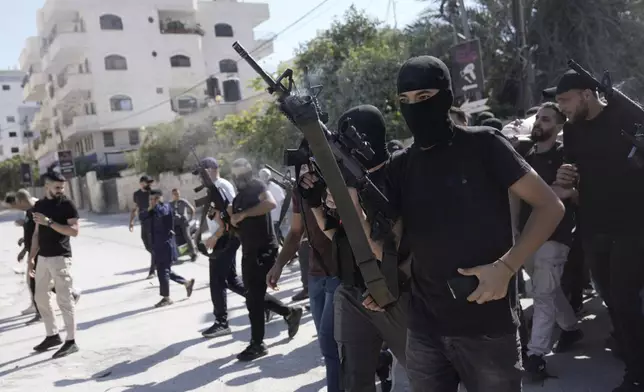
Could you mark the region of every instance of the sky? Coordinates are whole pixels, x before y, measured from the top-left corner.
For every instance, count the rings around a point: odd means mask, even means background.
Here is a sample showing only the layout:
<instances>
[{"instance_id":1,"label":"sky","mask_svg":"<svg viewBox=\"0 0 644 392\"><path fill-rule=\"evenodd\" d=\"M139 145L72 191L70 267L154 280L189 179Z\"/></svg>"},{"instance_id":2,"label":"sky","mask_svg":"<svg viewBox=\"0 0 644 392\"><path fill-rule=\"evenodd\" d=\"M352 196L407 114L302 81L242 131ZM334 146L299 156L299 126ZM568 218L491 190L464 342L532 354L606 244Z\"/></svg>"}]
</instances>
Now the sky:
<instances>
[{"instance_id":1,"label":"sky","mask_svg":"<svg viewBox=\"0 0 644 392\"><path fill-rule=\"evenodd\" d=\"M330 26L334 19L339 18L352 4L369 15L391 25L397 22L397 27L402 27L414 21L427 4L416 0L395 0L396 18L389 4L390 0L328 0L325 4L299 23L279 36L274 43L274 54L261 61L269 68L275 68L279 62L291 59L299 45L315 37L318 31L324 30ZM0 9L9 10L10 15L0 25L0 69L17 68L19 56L26 38L36 34L36 11L44 4L44 0L0 0ZM321 2L321 0L264 0L269 6L271 17L268 21L258 26L255 31L259 37L278 32L301 17Z\"/></svg>"}]
</instances>

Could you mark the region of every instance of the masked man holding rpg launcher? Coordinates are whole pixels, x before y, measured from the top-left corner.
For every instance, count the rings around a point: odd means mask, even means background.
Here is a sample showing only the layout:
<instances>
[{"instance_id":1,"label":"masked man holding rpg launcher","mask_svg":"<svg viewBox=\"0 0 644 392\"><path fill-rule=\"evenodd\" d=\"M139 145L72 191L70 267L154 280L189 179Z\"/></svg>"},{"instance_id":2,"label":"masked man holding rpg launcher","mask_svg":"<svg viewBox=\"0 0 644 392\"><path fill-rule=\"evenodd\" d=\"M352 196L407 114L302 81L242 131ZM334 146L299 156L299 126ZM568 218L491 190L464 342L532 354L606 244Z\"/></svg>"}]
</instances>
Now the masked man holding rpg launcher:
<instances>
[{"instance_id":1,"label":"masked man holding rpg launcher","mask_svg":"<svg viewBox=\"0 0 644 392\"><path fill-rule=\"evenodd\" d=\"M563 216L564 207L553 191L516 152L505 138L493 128L456 126L450 119L449 110L454 102L449 71L443 62L431 56L410 58L401 68L397 81L401 111L415 140L412 146L393 156L385 168L386 196L399 215L401 225L396 225L397 234L407 233L413 257L411 266L412 286L407 347L407 369L413 392L456 392L460 382L471 392L521 392L521 353L517 330L515 275L524 262L549 238ZM532 212L522 234L513 246L508 190L531 206ZM371 243L375 254L379 259L383 253L381 244ZM365 231L370 228L364 220Z\"/></svg>"}]
</instances>

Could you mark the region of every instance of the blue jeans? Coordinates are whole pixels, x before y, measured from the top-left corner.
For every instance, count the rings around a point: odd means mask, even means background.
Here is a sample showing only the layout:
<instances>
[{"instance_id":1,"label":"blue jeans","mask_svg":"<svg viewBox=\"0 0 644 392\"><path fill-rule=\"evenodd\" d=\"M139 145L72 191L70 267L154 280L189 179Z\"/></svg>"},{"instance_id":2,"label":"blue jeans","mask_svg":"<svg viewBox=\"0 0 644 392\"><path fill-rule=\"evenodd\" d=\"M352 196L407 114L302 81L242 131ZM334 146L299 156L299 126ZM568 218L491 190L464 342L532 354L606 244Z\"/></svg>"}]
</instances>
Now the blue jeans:
<instances>
[{"instance_id":1,"label":"blue jeans","mask_svg":"<svg viewBox=\"0 0 644 392\"><path fill-rule=\"evenodd\" d=\"M311 311L318 336L321 351L325 361L328 392L340 392L340 369L341 369L337 343L334 338L334 307L333 300L335 291L341 282L336 277L316 276L309 275L308 282Z\"/></svg>"}]
</instances>

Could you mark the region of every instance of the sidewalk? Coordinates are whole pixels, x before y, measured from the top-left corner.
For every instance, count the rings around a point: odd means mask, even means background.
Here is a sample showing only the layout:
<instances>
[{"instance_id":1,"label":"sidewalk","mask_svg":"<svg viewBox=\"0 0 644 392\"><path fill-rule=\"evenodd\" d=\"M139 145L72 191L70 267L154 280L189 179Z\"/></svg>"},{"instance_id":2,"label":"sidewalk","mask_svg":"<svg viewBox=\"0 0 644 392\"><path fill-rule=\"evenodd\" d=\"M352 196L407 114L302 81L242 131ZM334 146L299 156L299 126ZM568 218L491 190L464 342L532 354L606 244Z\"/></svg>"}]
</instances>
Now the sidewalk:
<instances>
[{"instance_id":1,"label":"sidewalk","mask_svg":"<svg viewBox=\"0 0 644 392\"><path fill-rule=\"evenodd\" d=\"M162 309L152 308L159 298L157 280L146 280L149 257L140 244L138 226L133 234L127 230L128 214L108 215L83 214L80 236L72 240L75 284L84 292L77 308L79 332L76 339L82 351L69 357L54 361L50 359L52 353L34 354L31 349L42 340L45 331L42 323L24 327L30 316L18 316L29 302L23 276L15 273L16 242L22 232L11 223L20 215L2 211L0 215L0 362L0 392L32 391L99 392L158 392L210 391L313 392L324 390L324 369L310 314L305 313L299 333L292 341L288 340L284 323L277 315L267 327L268 356L251 363L238 363L234 356L244 348L249 338L249 325L242 297L230 293L229 300L232 336L208 340L202 338L200 332L211 324L213 319L208 287L207 260L202 257L195 263L188 262L174 268L182 276L198 279L193 297L186 300L184 288L171 282L171 292L176 304ZM606 315L597 302L590 305L591 314L583 324L587 337L580 352L552 357L549 363L550 372L560 378L548 380L544 386L528 386L523 389L529 392L608 392L620 382L621 364L602 348L608 329ZM277 296L287 302L300 288L298 263L286 268Z\"/></svg>"}]
</instances>

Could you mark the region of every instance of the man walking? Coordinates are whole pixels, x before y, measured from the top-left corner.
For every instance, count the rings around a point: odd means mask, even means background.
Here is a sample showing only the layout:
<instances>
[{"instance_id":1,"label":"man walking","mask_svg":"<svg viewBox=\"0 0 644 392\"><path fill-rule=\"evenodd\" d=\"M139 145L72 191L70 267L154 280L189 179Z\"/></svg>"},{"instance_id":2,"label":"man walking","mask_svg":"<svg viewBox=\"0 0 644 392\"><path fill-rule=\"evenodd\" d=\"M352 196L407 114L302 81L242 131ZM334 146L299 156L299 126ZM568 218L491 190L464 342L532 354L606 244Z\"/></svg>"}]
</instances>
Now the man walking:
<instances>
[{"instance_id":1,"label":"man walking","mask_svg":"<svg viewBox=\"0 0 644 392\"><path fill-rule=\"evenodd\" d=\"M38 352L43 352L62 344L61 348L54 354L52 358L60 358L79 351L75 341L76 324L75 319L75 306L73 292L73 279L71 275L72 261L72 255L70 237L75 237L79 234L78 212L73 202L64 196L65 178L59 173L51 171L44 175L45 181L45 198L37 201L33 209L33 218L37 225L33 237L29 256L30 266L35 267L35 258L37 254L39 265L35 273L35 298L37 306L45 325L47 337L33 349ZM67 336L64 345L59 334L51 302L51 293L49 286L53 279L56 292L56 297L63 319Z\"/></svg>"},{"instance_id":2,"label":"man walking","mask_svg":"<svg viewBox=\"0 0 644 392\"><path fill-rule=\"evenodd\" d=\"M181 231L181 233L188 248L188 251L193 262L197 260L197 254L193 240L190 234L190 221L194 218L196 210L192 204L184 198L181 198L180 191L176 188L172 190L172 196L173 200L170 204L174 215L174 227Z\"/></svg>"},{"instance_id":3,"label":"man walking","mask_svg":"<svg viewBox=\"0 0 644 392\"><path fill-rule=\"evenodd\" d=\"M141 224L141 238L145 248L150 254L150 264L149 273L147 279L152 279L155 275L155 264L152 252L150 233L150 222L142 218L143 214L148 210L149 205L151 185L154 181L151 177L145 175L140 178L140 189L135 192L133 196L135 207L131 212L130 216L129 229L132 233L134 229L134 220L137 215Z\"/></svg>"}]
</instances>

